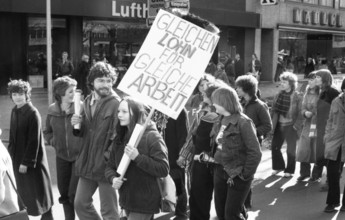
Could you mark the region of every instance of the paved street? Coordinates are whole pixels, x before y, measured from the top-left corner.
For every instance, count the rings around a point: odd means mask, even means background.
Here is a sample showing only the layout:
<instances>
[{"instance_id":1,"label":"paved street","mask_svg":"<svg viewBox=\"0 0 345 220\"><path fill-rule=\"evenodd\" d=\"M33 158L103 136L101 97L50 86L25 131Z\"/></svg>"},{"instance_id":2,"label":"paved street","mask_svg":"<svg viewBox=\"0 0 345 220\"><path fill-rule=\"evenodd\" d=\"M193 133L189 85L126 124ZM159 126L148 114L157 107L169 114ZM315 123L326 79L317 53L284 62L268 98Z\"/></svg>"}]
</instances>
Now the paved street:
<instances>
[{"instance_id":1,"label":"paved street","mask_svg":"<svg viewBox=\"0 0 345 220\"><path fill-rule=\"evenodd\" d=\"M298 163L294 178L284 178L281 176L270 176L271 172L271 157L269 149L263 149L263 155L262 160L255 177L253 192L253 207L249 214L249 220L298 220L341 220L345 219L345 212L341 213L340 212L329 214L323 213L327 192L319 192L321 184L325 181L325 174L321 183L309 183L307 182L297 183L296 179L299 172L299 165ZM55 204L53 208L54 215L56 220L64 220L62 206L57 202L59 196L56 183L55 152L51 146L47 146L47 151L53 186L54 198ZM0 126L3 130L3 134L0 138L6 142L8 138L9 124L9 114L13 105L8 96L0 96ZM32 99L33 104L37 106L42 115L42 122L45 122L48 103L45 89L37 89L33 92ZM272 93L276 88L275 84L265 86L263 93L266 94ZM165 220L170 219L173 215L161 214L155 216L155 219ZM97 192L94 197L94 202L99 210L99 200ZM211 212L212 219L217 219L213 206ZM344 186L345 178L343 174L341 182L341 190ZM37 217L29 219L33 220L37 220L41 218Z\"/></svg>"}]
</instances>

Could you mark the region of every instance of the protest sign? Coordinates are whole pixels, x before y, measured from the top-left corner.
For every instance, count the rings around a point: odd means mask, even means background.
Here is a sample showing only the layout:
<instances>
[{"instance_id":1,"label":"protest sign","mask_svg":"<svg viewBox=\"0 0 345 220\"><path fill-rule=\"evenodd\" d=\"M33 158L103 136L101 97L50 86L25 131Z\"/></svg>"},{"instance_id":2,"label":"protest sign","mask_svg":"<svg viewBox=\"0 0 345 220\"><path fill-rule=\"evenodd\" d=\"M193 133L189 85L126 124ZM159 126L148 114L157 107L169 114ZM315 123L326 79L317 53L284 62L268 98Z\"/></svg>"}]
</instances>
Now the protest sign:
<instances>
[{"instance_id":1,"label":"protest sign","mask_svg":"<svg viewBox=\"0 0 345 220\"><path fill-rule=\"evenodd\" d=\"M138 99L172 118L176 119L186 103L200 79L217 45L219 36L199 27L164 10L160 10L156 17L150 30L140 50L118 87L122 91Z\"/></svg>"}]
</instances>

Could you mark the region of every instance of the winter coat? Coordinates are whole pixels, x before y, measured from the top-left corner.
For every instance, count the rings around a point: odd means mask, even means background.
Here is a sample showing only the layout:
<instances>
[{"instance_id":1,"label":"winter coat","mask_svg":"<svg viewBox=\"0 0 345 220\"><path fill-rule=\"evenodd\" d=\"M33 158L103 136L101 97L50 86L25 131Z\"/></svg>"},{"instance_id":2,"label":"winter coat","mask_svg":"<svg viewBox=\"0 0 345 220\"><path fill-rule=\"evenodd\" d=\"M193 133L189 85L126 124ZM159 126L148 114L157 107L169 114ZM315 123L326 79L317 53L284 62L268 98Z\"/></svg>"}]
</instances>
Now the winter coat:
<instances>
[{"instance_id":1,"label":"winter coat","mask_svg":"<svg viewBox=\"0 0 345 220\"><path fill-rule=\"evenodd\" d=\"M74 102L70 107L67 113L63 112L59 104L55 102L49 106L46 121L46 128L44 132L44 136L46 141L55 148L56 152L56 156L64 160L72 162L76 160L76 159L79 154L82 142L82 139L73 135L73 127L71 124L71 118L74 113ZM82 106L82 102L80 102L80 106Z\"/></svg>"},{"instance_id":2,"label":"winter coat","mask_svg":"<svg viewBox=\"0 0 345 220\"><path fill-rule=\"evenodd\" d=\"M169 172L168 151L162 137L157 130L155 124L151 122L146 129L137 147L139 154L134 161L131 161L124 177L127 179L123 184L119 190L119 203L122 208L133 212L146 213L159 213L159 210L161 198L160 192L158 187L157 178L166 177ZM107 179L112 184L113 178L117 176L116 170L120 163L122 157L124 153L125 143L121 143L119 140L115 139L105 173Z\"/></svg>"},{"instance_id":3,"label":"winter coat","mask_svg":"<svg viewBox=\"0 0 345 220\"><path fill-rule=\"evenodd\" d=\"M332 87L328 87L327 89L322 92L321 91L317 105L317 113L316 126L317 130L316 147L316 160L324 159L324 152L325 148L324 141L325 130L329 114L332 101L339 95L339 93L336 89Z\"/></svg>"},{"instance_id":4,"label":"winter coat","mask_svg":"<svg viewBox=\"0 0 345 220\"><path fill-rule=\"evenodd\" d=\"M214 74L215 79L219 79L223 81L227 84L230 85L230 83L227 75L224 70L216 70Z\"/></svg>"},{"instance_id":5,"label":"winter coat","mask_svg":"<svg viewBox=\"0 0 345 220\"><path fill-rule=\"evenodd\" d=\"M302 115L304 118L303 127L300 138L297 144L296 157L296 161L303 162L311 163L315 163L316 161L316 138L313 138L309 137L311 124L315 124L316 126L317 108L318 96L319 96L316 92L312 93L310 89L307 89L307 91L303 99L302 106ZM312 112L312 115L313 114L311 118L306 118L305 116L305 112L307 111Z\"/></svg>"},{"instance_id":6,"label":"winter coat","mask_svg":"<svg viewBox=\"0 0 345 220\"><path fill-rule=\"evenodd\" d=\"M272 130L272 122L270 117L268 108L267 104L262 101L256 97L253 97L248 103L244 104L244 114L248 116L253 122L255 126L256 130L257 137L260 139Z\"/></svg>"},{"instance_id":7,"label":"winter coat","mask_svg":"<svg viewBox=\"0 0 345 220\"><path fill-rule=\"evenodd\" d=\"M88 96L89 90L87 86L87 79L89 72L90 68L90 64L84 61L81 61L78 66L74 73L74 77L78 83L77 86L77 88L82 90L84 97Z\"/></svg>"},{"instance_id":8,"label":"winter coat","mask_svg":"<svg viewBox=\"0 0 345 220\"><path fill-rule=\"evenodd\" d=\"M288 118L292 119L292 123L293 127L297 132L298 137L301 134L303 122L303 117L301 113L301 106L302 98L301 98L299 93L295 91L291 93L291 101L290 108L287 114L286 118ZM274 99L272 109L272 121L273 127L272 131L274 132L279 121L279 115L275 110L275 105L279 94L277 94Z\"/></svg>"},{"instance_id":9,"label":"winter coat","mask_svg":"<svg viewBox=\"0 0 345 220\"><path fill-rule=\"evenodd\" d=\"M262 154L260 149L260 145L256 136L255 126L250 118L242 113L237 114L233 114L229 116L229 123L225 125L225 127L221 138L217 140L218 144L217 150L214 157L216 161L222 165L228 176L232 179L238 176L245 181L253 179L257 168L260 162ZM219 132L221 129L223 116L218 121L214 124L217 137L214 138L219 138ZM219 145L222 145L221 150L219 149Z\"/></svg>"},{"instance_id":10,"label":"winter coat","mask_svg":"<svg viewBox=\"0 0 345 220\"><path fill-rule=\"evenodd\" d=\"M35 216L43 214L51 208L53 204L53 197L51 185L51 181L49 171L42 130L41 125L41 117L37 109L29 102L20 108L14 107L11 114L10 136L8 149L12 159L14 172L17 183L17 189L23 200L29 214ZM19 173L19 166L22 164L28 167L26 175Z\"/></svg>"},{"instance_id":11,"label":"winter coat","mask_svg":"<svg viewBox=\"0 0 345 220\"><path fill-rule=\"evenodd\" d=\"M236 78L245 74L244 71L244 64L242 60L241 59L239 60L235 60L235 70Z\"/></svg>"},{"instance_id":12,"label":"winter coat","mask_svg":"<svg viewBox=\"0 0 345 220\"><path fill-rule=\"evenodd\" d=\"M74 130L74 134L84 138L80 153L76 161L75 170L76 175L82 177L96 181L106 181L104 174L104 172L106 165L105 155L111 148L111 144L116 134L115 128L117 121L117 111L120 99L118 95L113 90L112 94L100 99L97 105L93 117L91 114L91 108L90 103L92 98L92 94L86 98L83 106L82 121L80 130Z\"/></svg>"},{"instance_id":13,"label":"winter coat","mask_svg":"<svg viewBox=\"0 0 345 220\"><path fill-rule=\"evenodd\" d=\"M345 163L345 96L343 92L342 94L335 99L332 103L329 116L326 127L324 140L325 142L325 158L336 161L340 148L342 153L341 157L341 161Z\"/></svg>"}]
</instances>

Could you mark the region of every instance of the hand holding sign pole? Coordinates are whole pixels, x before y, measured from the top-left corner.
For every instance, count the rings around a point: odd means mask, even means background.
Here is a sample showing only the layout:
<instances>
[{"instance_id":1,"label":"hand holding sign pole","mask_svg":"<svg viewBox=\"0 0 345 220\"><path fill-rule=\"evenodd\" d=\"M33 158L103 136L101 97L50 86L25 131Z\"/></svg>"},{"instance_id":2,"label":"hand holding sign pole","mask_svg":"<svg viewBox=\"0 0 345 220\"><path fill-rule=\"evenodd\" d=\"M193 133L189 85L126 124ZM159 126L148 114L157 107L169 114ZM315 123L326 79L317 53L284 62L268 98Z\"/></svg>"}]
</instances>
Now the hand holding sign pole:
<instances>
[{"instance_id":1,"label":"hand holding sign pole","mask_svg":"<svg viewBox=\"0 0 345 220\"><path fill-rule=\"evenodd\" d=\"M81 94L81 90L76 90L74 97L74 110L75 114L79 116L80 114L80 108ZM74 127L74 129L80 129L80 124L75 124Z\"/></svg>"},{"instance_id":2,"label":"hand holding sign pole","mask_svg":"<svg viewBox=\"0 0 345 220\"><path fill-rule=\"evenodd\" d=\"M176 119L182 110L197 84L199 82L219 40L219 36L164 10L160 10L156 17L150 30L144 42L134 60L117 88L142 102L151 106L151 110L143 127L138 129L130 142L137 146L155 109L174 119ZM129 156L124 155L117 171L123 178L130 162Z\"/></svg>"}]
</instances>

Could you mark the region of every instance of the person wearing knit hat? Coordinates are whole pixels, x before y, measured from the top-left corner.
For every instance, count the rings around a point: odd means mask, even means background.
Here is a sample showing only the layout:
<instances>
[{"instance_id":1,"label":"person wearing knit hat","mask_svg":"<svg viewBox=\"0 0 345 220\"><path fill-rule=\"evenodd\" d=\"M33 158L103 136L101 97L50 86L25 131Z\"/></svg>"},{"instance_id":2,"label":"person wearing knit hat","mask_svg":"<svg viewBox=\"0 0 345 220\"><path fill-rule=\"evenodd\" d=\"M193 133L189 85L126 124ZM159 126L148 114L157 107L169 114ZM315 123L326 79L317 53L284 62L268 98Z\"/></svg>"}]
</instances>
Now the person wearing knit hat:
<instances>
[{"instance_id":1,"label":"person wearing knit hat","mask_svg":"<svg viewBox=\"0 0 345 220\"><path fill-rule=\"evenodd\" d=\"M325 131L324 142L325 140L325 157L328 161L327 166L328 192L326 202L327 205L324 211L325 212L329 213L337 211L335 208L340 205L340 182L342 170L345 160L345 132L344 134L345 126L345 97L344 93L345 85L345 80L343 80L341 88L343 92L336 98L333 101L330 108L330 112ZM339 211L345 211L345 196L342 200L342 205ZM345 187L344 190L345 193Z\"/></svg>"},{"instance_id":2,"label":"person wearing knit hat","mask_svg":"<svg viewBox=\"0 0 345 220\"><path fill-rule=\"evenodd\" d=\"M333 78L330 71L326 69L322 69L317 71L316 72L316 83L321 89L317 106L317 110L316 115L317 113L316 124L317 133L316 142L316 162L314 165L312 173L312 177L309 181L313 182L322 180L321 179L323 167L327 166L327 161L324 157L324 152L325 148L324 141L325 130L329 114L332 101L339 95L339 92L332 86ZM322 191L327 190L327 186L323 186L321 189Z\"/></svg>"}]
</instances>

